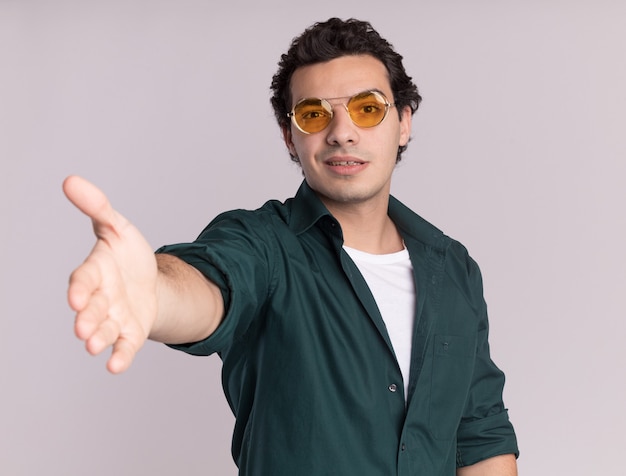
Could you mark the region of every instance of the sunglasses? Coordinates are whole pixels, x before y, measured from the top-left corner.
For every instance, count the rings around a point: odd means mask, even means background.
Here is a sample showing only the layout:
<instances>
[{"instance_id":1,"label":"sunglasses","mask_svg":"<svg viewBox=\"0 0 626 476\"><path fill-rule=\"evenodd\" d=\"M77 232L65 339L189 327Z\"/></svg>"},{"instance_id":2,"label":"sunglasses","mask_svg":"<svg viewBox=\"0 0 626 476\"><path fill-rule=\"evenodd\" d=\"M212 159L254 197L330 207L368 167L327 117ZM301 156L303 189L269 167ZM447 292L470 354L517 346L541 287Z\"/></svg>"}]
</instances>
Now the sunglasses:
<instances>
[{"instance_id":1,"label":"sunglasses","mask_svg":"<svg viewBox=\"0 0 626 476\"><path fill-rule=\"evenodd\" d=\"M359 93L353 96L343 105L348 113L353 123L362 128L369 128L379 125L387 115L389 108L393 106L381 92L372 90ZM297 102L288 116L299 130L307 135L321 131L329 125L334 115L332 106L328 100L341 98L322 99L318 98L304 98Z\"/></svg>"}]
</instances>

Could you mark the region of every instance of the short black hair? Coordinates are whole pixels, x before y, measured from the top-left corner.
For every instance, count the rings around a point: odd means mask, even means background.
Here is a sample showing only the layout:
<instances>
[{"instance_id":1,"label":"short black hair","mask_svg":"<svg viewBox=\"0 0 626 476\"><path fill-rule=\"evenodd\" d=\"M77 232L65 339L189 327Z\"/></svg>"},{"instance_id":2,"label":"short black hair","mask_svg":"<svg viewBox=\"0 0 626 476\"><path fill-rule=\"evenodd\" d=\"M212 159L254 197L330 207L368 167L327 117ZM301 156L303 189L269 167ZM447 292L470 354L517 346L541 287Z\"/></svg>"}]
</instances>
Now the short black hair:
<instances>
[{"instance_id":1,"label":"short black hair","mask_svg":"<svg viewBox=\"0 0 626 476\"><path fill-rule=\"evenodd\" d=\"M412 115L416 112L422 99L416 86L406 72L402 62L403 57L394 50L393 46L376 31L369 22L354 19L342 20L338 18L332 18L324 22L319 22L307 29L299 36L293 39L287 53L283 54L278 64L278 70L273 77L270 89L274 92L270 100L280 128L290 128L289 114L292 102L290 83L293 74L300 67L332 60L343 56L356 55L370 55L381 61L388 71L390 84L394 96L393 100L400 115L406 106L410 106ZM406 145L399 147L397 161L400 161L402 152L406 149Z\"/></svg>"}]
</instances>

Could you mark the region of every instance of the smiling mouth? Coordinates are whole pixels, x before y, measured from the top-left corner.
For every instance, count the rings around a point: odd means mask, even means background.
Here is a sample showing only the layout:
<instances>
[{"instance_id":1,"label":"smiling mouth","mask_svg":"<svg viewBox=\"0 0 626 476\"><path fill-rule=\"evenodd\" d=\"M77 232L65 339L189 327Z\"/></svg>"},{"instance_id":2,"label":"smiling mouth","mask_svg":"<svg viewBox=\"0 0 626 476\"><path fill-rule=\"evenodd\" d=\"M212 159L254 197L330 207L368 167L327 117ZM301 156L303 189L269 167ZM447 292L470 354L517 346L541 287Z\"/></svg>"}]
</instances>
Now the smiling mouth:
<instances>
[{"instance_id":1,"label":"smiling mouth","mask_svg":"<svg viewBox=\"0 0 626 476\"><path fill-rule=\"evenodd\" d=\"M356 161L327 161L327 164L331 166L356 166L364 164L362 163L364 162Z\"/></svg>"}]
</instances>

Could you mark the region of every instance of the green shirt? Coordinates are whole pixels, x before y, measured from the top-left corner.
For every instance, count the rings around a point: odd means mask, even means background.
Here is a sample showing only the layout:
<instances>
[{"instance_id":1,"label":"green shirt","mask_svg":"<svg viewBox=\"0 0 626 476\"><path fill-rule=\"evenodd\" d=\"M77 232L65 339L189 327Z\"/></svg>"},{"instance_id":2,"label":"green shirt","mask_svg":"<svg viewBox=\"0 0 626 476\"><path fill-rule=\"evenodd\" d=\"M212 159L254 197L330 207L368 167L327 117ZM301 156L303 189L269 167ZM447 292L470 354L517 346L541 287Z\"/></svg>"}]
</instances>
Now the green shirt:
<instances>
[{"instance_id":1,"label":"green shirt","mask_svg":"<svg viewBox=\"0 0 626 476\"><path fill-rule=\"evenodd\" d=\"M391 196L388 213L403 236L413 264L417 295L410 375L406 406L401 372L377 305L355 264L344 251L341 227L305 182L295 197L283 203L272 200L256 211L238 210L224 213L211 222L194 243L168 246L158 251L180 256L221 287L228 313L214 334L202 342L176 347L197 356L218 352L223 361L223 389L236 418L232 449L240 474L265 476L348 475L454 475L456 466L470 465L488 457L518 452L515 435L502 401L504 375L489 358L488 323L479 269L462 245L446 236Z\"/></svg>"}]
</instances>

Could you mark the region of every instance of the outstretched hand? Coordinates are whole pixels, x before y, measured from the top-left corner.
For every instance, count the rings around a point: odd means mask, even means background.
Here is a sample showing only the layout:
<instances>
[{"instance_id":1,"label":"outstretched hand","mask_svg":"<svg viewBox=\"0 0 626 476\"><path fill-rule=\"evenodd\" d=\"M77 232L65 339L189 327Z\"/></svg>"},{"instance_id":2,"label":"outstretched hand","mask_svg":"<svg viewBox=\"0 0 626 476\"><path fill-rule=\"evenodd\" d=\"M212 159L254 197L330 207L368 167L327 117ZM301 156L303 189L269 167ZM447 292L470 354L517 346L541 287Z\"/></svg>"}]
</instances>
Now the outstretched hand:
<instances>
[{"instance_id":1,"label":"outstretched hand","mask_svg":"<svg viewBox=\"0 0 626 476\"><path fill-rule=\"evenodd\" d=\"M95 246L84 262L71 274L68 291L68 301L71 308L76 311L75 332L80 339L85 341L87 351L95 356L112 345L112 354L106 366L111 373L120 373L127 369L146 340L155 321L157 312L156 284L157 276L157 265L153 250L138 230L112 207L105 194L87 180L71 175L63 183L64 193L74 205L91 219L97 240Z\"/></svg>"}]
</instances>

